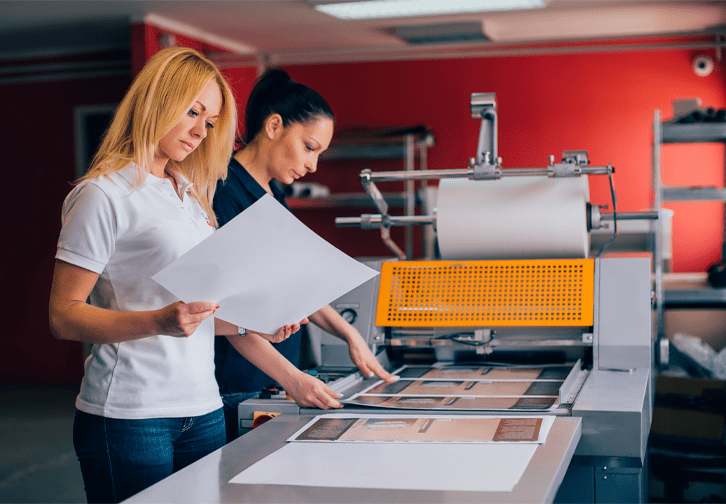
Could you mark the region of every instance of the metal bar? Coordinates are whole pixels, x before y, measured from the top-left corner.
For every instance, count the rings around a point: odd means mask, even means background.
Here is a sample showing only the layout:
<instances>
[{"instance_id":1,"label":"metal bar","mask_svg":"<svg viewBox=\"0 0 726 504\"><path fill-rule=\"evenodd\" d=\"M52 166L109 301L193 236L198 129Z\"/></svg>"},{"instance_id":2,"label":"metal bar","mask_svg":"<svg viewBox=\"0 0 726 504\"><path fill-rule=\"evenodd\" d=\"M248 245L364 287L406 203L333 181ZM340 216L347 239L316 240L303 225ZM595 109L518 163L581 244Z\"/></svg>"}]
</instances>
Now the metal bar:
<instances>
[{"instance_id":1,"label":"metal bar","mask_svg":"<svg viewBox=\"0 0 726 504\"><path fill-rule=\"evenodd\" d=\"M654 278L656 321L656 348L660 348L660 340L665 337L664 318L665 296L663 284L663 229L666 219L659 221L655 228ZM662 191L661 168L661 147L663 136L660 110L655 110L653 124L652 165L654 192L654 205L657 211L661 211L663 202ZM658 362L659 366L663 366L664 363Z\"/></svg>"},{"instance_id":2,"label":"metal bar","mask_svg":"<svg viewBox=\"0 0 726 504\"><path fill-rule=\"evenodd\" d=\"M617 220L659 220L659 211L643 211L641 212L617 212ZM614 213L601 213L600 220L614 220Z\"/></svg>"},{"instance_id":3,"label":"metal bar","mask_svg":"<svg viewBox=\"0 0 726 504\"><path fill-rule=\"evenodd\" d=\"M380 227L383 221L383 216L379 214L366 214L360 217L336 217L335 222L337 227L362 227L366 229L376 228ZM428 215L422 216L414 215L416 216L388 216L388 222L390 226L403 226L426 225L433 225L436 217Z\"/></svg>"},{"instance_id":4,"label":"metal bar","mask_svg":"<svg viewBox=\"0 0 726 504\"><path fill-rule=\"evenodd\" d=\"M405 159L404 168L407 173L413 172L415 168L414 163L415 152L414 149L414 139L413 135L409 134L405 136ZM415 205L416 201L415 194L415 180L408 179L405 183L406 205L406 216L410 217L415 215ZM413 258L413 228L409 226L405 231L405 250L406 256L409 260Z\"/></svg>"},{"instance_id":5,"label":"metal bar","mask_svg":"<svg viewBox=\"0 0 726 504\"><path fill-rule=\"evenodd\" d=\"M370 179L376 181L382 182L391 181L399 181L407 179L416 180L434 180L444 178L459 178L473 176L473 170L469 169L452 169L450 170L433 170L406 172L374 172L370 173Z\"/></svg>"},{"instance_id":6,"label":"metal bar","mask_svg":"<svg viewBox=\"0 0 726 504\"><path fill-rule=\"evenodd\" d=\"M446 170L434 170L403 172L370 172L370 179L373 181L383 182L390 181L415 180L434 180L446 178L473 178L474 173L474 169L450 169ZM548 168L508 168L501 171L502 176L549 176ZM597 166L593 167L581 167L582 174L608 174L613 168L606 166Z\"/></svg>"}]
</instances>

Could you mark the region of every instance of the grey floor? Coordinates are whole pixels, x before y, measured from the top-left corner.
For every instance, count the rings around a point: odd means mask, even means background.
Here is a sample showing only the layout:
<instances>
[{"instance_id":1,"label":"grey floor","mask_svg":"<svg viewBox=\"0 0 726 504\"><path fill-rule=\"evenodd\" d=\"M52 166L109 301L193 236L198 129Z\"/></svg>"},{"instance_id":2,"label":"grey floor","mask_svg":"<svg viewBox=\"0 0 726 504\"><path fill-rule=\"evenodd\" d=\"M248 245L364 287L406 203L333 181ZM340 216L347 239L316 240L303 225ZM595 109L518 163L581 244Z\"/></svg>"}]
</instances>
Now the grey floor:
<instances>
[{"instance_id":1,"label":"grey floor","mask_svg":"<svg viewBox=\"0 0 726 504\"><path fill-rule=\"evenodd\" d=\"M1 385L0 390L0 503L85 503L82 478L72 443L72 431L75 397L78 392L78 386L51 385L33 386Z\"/></svg>"}]
</instances>

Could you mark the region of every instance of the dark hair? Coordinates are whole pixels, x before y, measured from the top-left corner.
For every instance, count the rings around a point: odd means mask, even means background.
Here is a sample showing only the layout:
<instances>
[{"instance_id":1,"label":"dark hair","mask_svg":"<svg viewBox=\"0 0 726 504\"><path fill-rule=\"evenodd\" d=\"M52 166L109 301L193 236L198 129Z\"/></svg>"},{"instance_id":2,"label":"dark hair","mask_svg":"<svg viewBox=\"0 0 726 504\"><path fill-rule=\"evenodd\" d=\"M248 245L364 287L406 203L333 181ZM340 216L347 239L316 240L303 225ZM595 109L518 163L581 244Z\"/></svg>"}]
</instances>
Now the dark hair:
<instances>
[{"instance_id":1,"label":"dark hair","mask_svg":"<svg viewBox=\"0 0 726 504\"><path fill-rule=\"evenodd\" d=\"M319 93L305 85L293 81L285 70L278 67L271 67L258 77L248 99L245 111L245 132L242 141L248 145L260 131L266 118L275 113L280 114L284 126L294 123L304 123L317 117L322 116L334 119L334 115L330 106L327 102Z\"/></svg>"}]
</instances>

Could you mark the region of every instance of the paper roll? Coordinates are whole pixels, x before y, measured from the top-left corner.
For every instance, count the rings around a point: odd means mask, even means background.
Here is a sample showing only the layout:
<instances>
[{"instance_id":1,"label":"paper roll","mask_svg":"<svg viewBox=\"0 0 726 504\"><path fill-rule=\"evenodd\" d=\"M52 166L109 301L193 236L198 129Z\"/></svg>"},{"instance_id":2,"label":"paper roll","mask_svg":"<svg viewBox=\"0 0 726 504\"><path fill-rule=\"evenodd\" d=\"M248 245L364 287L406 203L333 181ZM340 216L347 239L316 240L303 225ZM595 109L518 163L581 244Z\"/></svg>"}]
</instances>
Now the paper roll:
<instances>
[{"instance_id":1,"label":"paper roll","mask_svg":"<svg viewBox=\"0 0 726 504\"><path fill-rule=\"evenodd\" d=\"M567 178L534 177L506 177L499 180L479 181L464 179L444 179L439 182L436 219L438 245L441 258L449 260L468 259L516 259L587 258L590 246L590 239L587 229L586 204L589 200L589 189L587 176Z\"/></svg>"}]
</instances>

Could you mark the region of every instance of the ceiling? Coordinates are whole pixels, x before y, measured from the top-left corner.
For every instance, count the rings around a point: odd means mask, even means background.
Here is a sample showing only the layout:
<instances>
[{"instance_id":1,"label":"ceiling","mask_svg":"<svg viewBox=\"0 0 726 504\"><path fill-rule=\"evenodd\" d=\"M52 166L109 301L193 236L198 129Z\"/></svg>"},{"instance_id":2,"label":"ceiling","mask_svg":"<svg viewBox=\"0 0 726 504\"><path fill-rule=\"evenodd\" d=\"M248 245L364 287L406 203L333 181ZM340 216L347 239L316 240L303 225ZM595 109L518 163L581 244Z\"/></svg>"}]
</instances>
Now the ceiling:
<instances>
[{"instance_id":1,"label":"ceiling","mask_svg":"<svg viewBox=\"0 0 726 504\"><path fill-rule=\"evenodd\" d=\"M548 0L545 7L537 10L353 21L337 19L315 10L312 5L323 0L219 0L203 1L146 0L121 1L103 0L43 1L0 0L0 36L4 41L0 50L0 61L44 54L51 50L62 53L80 49L128 47L128 23L143 21L180 34L192 36L224 48L234 54L227 59L250 62L261 58L278 64L326 61L350 61L368 59L405 59L435 53L481 50L518 45L532 47L544 43L565 43L660 35L706 33L719 45L726 31L726 1L628 0ZM410 44L395 34L407 26L420 30L461 23L481 30L480 40L452 43Z\"/></svg>"}]
</instances>

